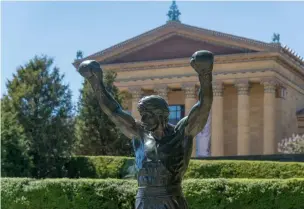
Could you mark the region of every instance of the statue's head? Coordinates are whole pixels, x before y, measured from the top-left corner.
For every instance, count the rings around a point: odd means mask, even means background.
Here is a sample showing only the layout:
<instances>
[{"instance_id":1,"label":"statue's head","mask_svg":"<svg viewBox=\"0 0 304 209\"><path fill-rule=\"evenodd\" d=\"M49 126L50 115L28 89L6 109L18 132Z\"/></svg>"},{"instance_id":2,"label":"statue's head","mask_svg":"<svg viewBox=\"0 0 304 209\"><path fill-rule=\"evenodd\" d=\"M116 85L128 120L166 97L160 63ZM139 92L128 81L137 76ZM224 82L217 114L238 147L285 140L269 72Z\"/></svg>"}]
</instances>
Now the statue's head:
<instances>
[{"instance_id":1,"label":"statue's head","mask_svg":"<svg viewBox=\"0 0 304 209\"><path fill-rule=\"evenodd\" d=\"M169 109L168 104L162 97L155 95L152 95L144 97L138 102L138 109L141 116L141 120L144 126L147 130L152 131L156 130L159 126L165 127L168 122L169 113Z\"/></svg>"}]
</instances>

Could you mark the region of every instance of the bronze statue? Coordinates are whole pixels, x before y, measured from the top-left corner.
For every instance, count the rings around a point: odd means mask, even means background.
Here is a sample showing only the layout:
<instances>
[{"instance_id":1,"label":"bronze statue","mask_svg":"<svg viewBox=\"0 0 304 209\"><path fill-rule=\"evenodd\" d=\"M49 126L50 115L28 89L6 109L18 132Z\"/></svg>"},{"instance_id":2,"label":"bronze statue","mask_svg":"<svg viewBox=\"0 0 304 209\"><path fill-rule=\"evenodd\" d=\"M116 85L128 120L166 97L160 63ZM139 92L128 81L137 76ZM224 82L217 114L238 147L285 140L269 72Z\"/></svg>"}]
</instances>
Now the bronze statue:
<instances>
[{"instance_id":1,"label":"bronze statue","mask_svg":"<svg viewBox=\"0 0 304 209\"><path fill-rule=\"evenodd\" d=\"M213 100L212 85L212 72L214 60L213 54L208 51L198 51L193 54L190 64L198 74L200 84L199 101L192 108L189 115L180 120L177 125L168 124L169 110L167 102L159 96L153 95L144 97L138 102L138 107L141 117L141 121L137 121L133 117L123 110L119 104L107 91L103 83L103 72L98 62L88 60L81 63L78 70L80 74L89 81L99 101L101 108L129 139L133 139L136 159L136 164L138 171L137 178L139 187L136 197L135 209L188 209L187 203L182 193L181 184L183 176L188 166L192 151L193 139L204 127L207 121Z\"/></svg>"}]
</instances>

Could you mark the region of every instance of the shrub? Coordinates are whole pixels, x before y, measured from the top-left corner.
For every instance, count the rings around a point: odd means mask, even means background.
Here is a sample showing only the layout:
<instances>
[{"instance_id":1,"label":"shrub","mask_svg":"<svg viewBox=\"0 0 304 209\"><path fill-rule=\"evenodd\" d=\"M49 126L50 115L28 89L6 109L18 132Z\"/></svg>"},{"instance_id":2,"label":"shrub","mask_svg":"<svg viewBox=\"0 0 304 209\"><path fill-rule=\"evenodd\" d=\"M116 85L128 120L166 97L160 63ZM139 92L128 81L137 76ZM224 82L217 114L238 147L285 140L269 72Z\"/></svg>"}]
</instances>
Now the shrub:
<instances>
[{"instance_id":1,"label":"shrub","mask_svg":"<svg viewBox=\"0 0 304 209\"><path fill-rule=\"evenodd\" d=\"M284 162L257 161L233 161L227 160L219 161L217 160L213 161L191 160L189 166L189 167L184 177L187 178L269 178L300 178L304 177L304 163Z\"/></svg>"},{"instance_id":2,"label":"shrub","mask_svg":"<svg viewBox=\"0 0 304 209\"><path fill-rule=\"evenodd\" d=\"M134 198L137 188L137 183L133 180L124 180L110 179L104 180L82 179L77 180L63 179L50 179L42 180L5 178L1 180L2 185L1 190L2 194L1 199L3 208L8 209L54 209L52 208L63 209L129 209L134 207ZM183 191L191 209L199 209L203 208L214 209L296 209L304 208L304 179L271 180L237 179L232 180L216 179L188 179L183 182Z\"/></svg>"},{"instance_id":3,"label":"shrub","mask_svg":"<svg viewBox=\"0 0 304 209\"><path fill-rule=\"evenodd\" d=\"M133 158L123 157L101 156L78 156L73 158L67 165L68 175L69 178L123 178L126 174L128 167L134 162Z\"/></svg>"},{"instance_id":4,"label":"shrub","mask_svg":"<svg viewBox=\"0 0 304 209\"><path fill-rule=\"evenodd\" d=\"M184 178L257 178L299 178L304 177L304 163L284 162L254 161L213 160L191 160ZM134 178L135 174L133 169L134 163L134 158L120 157L100 156L90 157L82 156L80 157L76 157L68 164L69 178L125 178L126 176Z\"/></svg>"},{"instance_id":5,"label":"shrub","mask_svg":"<svg viewBox=\"0 0 304 209\"><path fill-rule=\"evenodd\" d=\"M7 112L3 111L1 114L1 176L18 177L26 177L30 176L30 172L32 168L32 159L29 154L29 145L27 142L25 134L23 129L16 119L16 114L11 112ZM1 106L7 102L7 97L1 100Z\"/></svg>"},{"instance_id":6,"label":"shrub","mask_svg":"<svg viewBox=\"0 0 304 209\"><path fill-rule=\"evenodd\" d=\"M279 153L292 154L297 154L304 153L304 133L302 136L293 134L292 137L283 139L282 141L278 143L278 151Z\"/></svg>"}]
</instances>

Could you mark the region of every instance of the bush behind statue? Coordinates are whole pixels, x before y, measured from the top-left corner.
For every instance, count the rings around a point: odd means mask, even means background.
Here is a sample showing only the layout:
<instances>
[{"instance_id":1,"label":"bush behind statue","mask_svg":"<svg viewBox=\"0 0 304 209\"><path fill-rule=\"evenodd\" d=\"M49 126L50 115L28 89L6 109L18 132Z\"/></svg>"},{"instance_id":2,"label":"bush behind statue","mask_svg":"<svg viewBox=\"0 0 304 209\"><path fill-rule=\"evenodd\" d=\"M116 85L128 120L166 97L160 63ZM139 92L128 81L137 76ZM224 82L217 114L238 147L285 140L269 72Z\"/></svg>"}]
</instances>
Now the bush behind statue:
<instances>
[{"instance_id":1,"label":"bush behind statue","mask_svg":"<svg viewBox=\"0 0 304 209\"><path fill-rule=\"evenodd\" d=\"M293 134L292 137L283 139L278 143L278 151L279 153L290 154L303 154L304 152L304 133L303 135Z\"/></svg>"},{"instance_id":2,"label":"bush behind statue","mask_svg":"<svg viewBox=\"0 0 304 209\"><path fill-rule=\"evenodd\" d=\"M185 176L186 179L191 178L283 178L304 178L304 163L286 162L253 161L213 160L191 160ZM134 159L127 157L96 156L95 156L79 156L73 158L71 162L67 166L68 174L68 178L135 178L134 163Z\"/></svg>"},{"instance_id":3,"label":"bush behind statue","mask_svg":"<svg viewBox=\"0 0 304 209\"><path fill-rule=\"evenodd\" d=\"M136 180L103 179L105 180L83 179L74 180L68 179L53 179L39 180L15 178L5 178L1 180L2 187L1 188L2 195L1 199L3 208L10 209L51 209L55 208L60 209L81 209L85 208L96 209L129 209L134 207L134 197L136 193L137 185ZM203 179L188 179L183 182L183 191L191 209L197 209L205 208L212 209L239 209L243 208L250 209L297 209L304 208L304 179L267 180L247 179Z\"/></svg>"}]
</instances>

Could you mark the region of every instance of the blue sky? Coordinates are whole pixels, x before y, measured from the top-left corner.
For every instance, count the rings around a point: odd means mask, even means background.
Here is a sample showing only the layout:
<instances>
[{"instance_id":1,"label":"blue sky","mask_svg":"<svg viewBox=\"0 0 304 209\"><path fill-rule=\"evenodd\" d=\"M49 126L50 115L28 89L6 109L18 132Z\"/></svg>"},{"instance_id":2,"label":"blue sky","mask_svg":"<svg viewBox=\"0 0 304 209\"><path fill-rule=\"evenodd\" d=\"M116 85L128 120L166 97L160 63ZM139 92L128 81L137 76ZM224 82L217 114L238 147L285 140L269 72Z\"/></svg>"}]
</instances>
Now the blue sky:
<instances>
[{"instance_id":1,"label":"blue sky","mask_svg":"<svg viewBox=\"0 0 304 209\"><path fill-rule=\"evenodd\" d=\"M170 1L144 2L113 2L2 2L1 31L2 35L1 46L1 95L6 92L5 84L6 80L11 78L17 67L23 64L36 55L45 54L54 58L57 65L65 75L65 82L69 84L73 94L73 102L77 101L83 80L72 65L77 50L82 50L85 56L89 55L164 24L167 19L166 14L171 3ZM304 2L182 2L176 1L182 14L181 21L186 24L233 34L263 41L270 42L273 32L280 33L282 43L286 44L300 55L304 57L304 29L303 25L304 15Z\"/></svg>"}]
</instances>

